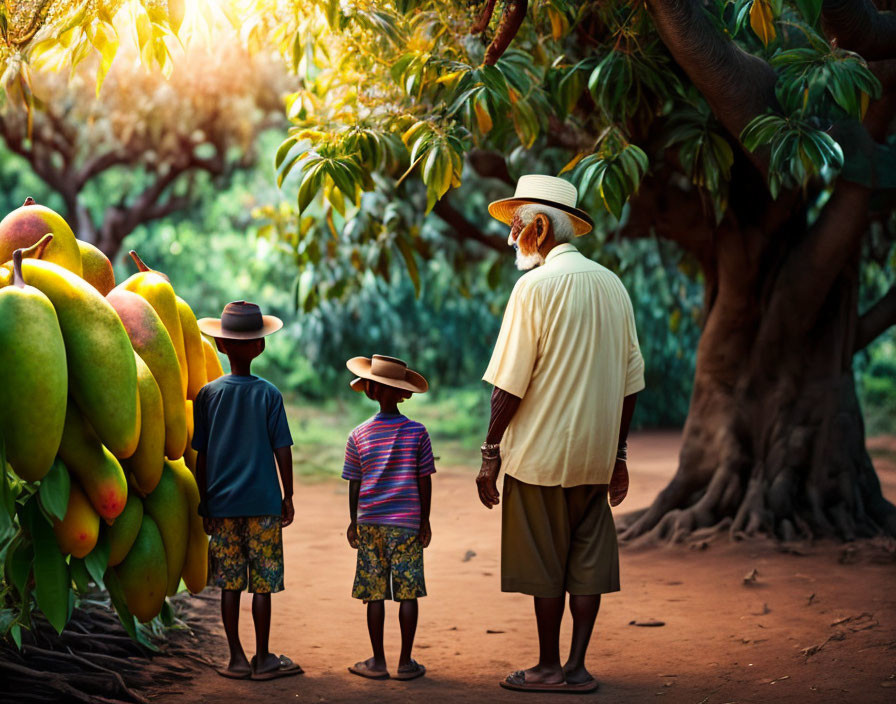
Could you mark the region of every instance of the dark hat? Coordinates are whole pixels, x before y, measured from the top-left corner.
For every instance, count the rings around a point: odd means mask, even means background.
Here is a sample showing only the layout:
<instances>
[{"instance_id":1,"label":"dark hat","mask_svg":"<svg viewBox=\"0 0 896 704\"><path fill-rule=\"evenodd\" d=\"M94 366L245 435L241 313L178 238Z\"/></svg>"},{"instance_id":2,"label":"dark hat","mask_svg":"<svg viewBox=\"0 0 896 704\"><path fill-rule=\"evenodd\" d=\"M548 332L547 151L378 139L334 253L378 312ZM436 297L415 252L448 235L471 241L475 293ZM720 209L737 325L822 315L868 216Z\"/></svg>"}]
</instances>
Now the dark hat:
<instances>
[{"instance_id":1,"label":"dark hat","mask_svg":"<svg viewBox=\"0 0 896 704\"><path fill-rule=\"evenodd\" d=\"M261 338L282 328L283 324L281 320L275 316L263 315L258 305L244 301L235 301L227 304L223 310L221 318L203 318L197 321L201 332L215 338L244 340Z\"/></svg>"},{"instance_id":2,"label":"dark hat","mask_svg":"<svg viewBox=\"0 0 896 704\"><path fill-rule=\"evenodd\" d=\"M359 392L364 390L363 379L372 380L396 388L416 393L422 393L428 391L428 383L422 375L408 368L407 364L402 360L392 357L374 354L371 358L359 357L352 358L346 362L347 368L359 377L353 380L350 384L352 389Z\"/></svg>"}]
</instances>

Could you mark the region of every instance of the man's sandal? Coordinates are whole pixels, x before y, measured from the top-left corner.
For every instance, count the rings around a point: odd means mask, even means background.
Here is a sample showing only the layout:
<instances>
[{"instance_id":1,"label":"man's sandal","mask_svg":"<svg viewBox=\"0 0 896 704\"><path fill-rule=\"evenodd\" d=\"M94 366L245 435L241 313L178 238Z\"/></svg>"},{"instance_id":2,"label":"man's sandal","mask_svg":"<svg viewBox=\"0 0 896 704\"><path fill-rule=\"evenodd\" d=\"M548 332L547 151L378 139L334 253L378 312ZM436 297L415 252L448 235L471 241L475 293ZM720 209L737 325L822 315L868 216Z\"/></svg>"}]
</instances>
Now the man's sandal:
<instances>
[{"instance_id":1,"label":"man's sandal","mask_svg":"<svg viewBox=\"0 0 896 704\"><path fill-rule=\"evenodd\" d=\"M348 667L349 672L362 677L370 679L379 680L388 679L390 676L388 671L377 671L370 668L364 660L356 663L352 666Z\"/></svg>"},{"instance_id":2,"label":"man's sandal","mask_svg":"<svg viewBox=\"0 0 896 704\"><path fill-rule=\"evenodd\" d=\"M250 679L255 680L268 680L304 674L304 670L285 655L278 656L279 666L275 669L259 672L254 671L256 660L253 656L252 661L253 670Z\"/></svg>"},{"instance_id":3,"label":"man's sandal","mask_svg":"<svg viewBox=\"0 0 896 704\"><path fill-rule=\"evenodd\" d=\"M426 671L426 668L415 661L416 660L411 659L408 664L399 667L395 676L395 679L404 681L418 678L424 675Z\"/></svg>"},{"instance_id":4,"label":"man's sandal","mask_svg":"<svg viewBox=\"0 0 896 704\"><path fill-rule=\"evenodd\" d=\"M590 693L598 689L598 682L592 678L582 683L570 683L564 682L556 683L526 682L525 671L519 670L508 675L506 679L498 684L502 687L509 690L524 692L557 693L582 694Z\"/></svg>"}]
</instances>

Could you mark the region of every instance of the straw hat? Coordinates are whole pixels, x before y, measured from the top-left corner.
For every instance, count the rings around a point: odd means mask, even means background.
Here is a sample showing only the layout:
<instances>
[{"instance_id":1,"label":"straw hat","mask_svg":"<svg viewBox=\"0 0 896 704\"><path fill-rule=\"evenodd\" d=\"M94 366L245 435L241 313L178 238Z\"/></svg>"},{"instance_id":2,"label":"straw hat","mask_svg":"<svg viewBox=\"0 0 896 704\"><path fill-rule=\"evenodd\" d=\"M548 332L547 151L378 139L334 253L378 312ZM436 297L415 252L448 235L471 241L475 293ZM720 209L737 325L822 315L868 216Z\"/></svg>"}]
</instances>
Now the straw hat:
<instances>
[{"instance_id":1,"label":"straw hat","mask_svg":"<svg viewBox=\"0 0 896 704\"><path fill-rule=\"evenodd\" d=\"M243 340L258 339L282 329L283 323L278 317L267 315L262 315L258 305L244 301L235 301L227 304L223 310L221 318L203 318L197 321L201 332L215 338Z\"/></svg>"},{"instance_id":2,"label":"straw hat","mask_svg":"<svg viewBox=\"0 0 896 704\"><path fill-rule=\"evenodd\" d=\"M428 389L428 383L422 375L408 368L405 362L397 358L374 354L372 358L356 357L346 361L347 368L358 377L349 383L352 389L359 392L364 391L364 379L372 380L392 387L416 393L425 393Z\"/></svg>"},{"instance_id":3,"label":"straw hat","mask_svg":"<svg viewBox=\"0 0 896 704\"><path fill-rule=\"evenodd\" d=\"M494 201L488 207L488 212L496 219L506 224L511 224L516 209L525 204L539 204L554 207L569 215L576 235L580 236L592 231L593 221L587 213L576 207L578 193L576 187L564 179L546 175L533 174L520 177L514 196Z\"/></svg>"}]
</instances>

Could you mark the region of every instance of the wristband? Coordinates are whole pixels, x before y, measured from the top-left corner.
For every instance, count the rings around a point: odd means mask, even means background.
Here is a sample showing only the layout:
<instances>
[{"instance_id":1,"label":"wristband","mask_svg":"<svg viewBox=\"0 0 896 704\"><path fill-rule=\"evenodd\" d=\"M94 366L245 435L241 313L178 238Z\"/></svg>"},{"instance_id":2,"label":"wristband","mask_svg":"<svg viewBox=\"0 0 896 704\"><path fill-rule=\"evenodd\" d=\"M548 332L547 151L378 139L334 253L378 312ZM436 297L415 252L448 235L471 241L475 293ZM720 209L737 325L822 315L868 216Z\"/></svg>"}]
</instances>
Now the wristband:
<instances>
[{"instance_id":1,"label":"wristband","mask_svg":"<svg viewBox=\"0 0 896 704\"><path fill-rule=\"evenodd\" d=\"M627 461L627 442L623 442L618 448L616 458L617 461L623 461L623 462Z\"/></svg>"}]
</instances>

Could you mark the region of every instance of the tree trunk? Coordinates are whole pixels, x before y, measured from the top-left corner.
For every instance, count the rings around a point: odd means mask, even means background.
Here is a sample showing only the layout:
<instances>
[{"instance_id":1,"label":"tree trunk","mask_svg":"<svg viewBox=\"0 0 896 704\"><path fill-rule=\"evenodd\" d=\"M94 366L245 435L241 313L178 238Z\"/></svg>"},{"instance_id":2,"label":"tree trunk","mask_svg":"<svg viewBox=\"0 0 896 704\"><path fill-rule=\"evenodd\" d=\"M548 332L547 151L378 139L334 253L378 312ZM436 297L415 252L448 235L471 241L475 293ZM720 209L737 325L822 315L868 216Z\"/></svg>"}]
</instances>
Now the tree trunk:
<instances>
[{"instance_id":1,"label":"tree trunk","mask_svg":"<svg viewBox=\"0 0 896 704\"><path fill-rule=\"evenodd\" d=\"M763 535L786 541L826 536L848 540L885 533L896 536L896 508L883 498L878 480L865 447L864 425L854 385L852 368L858 313L858 251L852 256L822 301L815 300L810 311L799 310L800 293L813 287L813 276L801 251L810 238L804 228L795 237L789 229L761 239L767 244L759 257L750 257L743 244L758 241L754 232L736 231L721 234L705 278L718 284L707 287L706 320L698 348L695 382L676 475L648 509L621 521L622 541L680 541L695 533L727 529L733 538ZM802 212L790 220L789 227L803 219Z\"/></svg>"}]
</instances>

